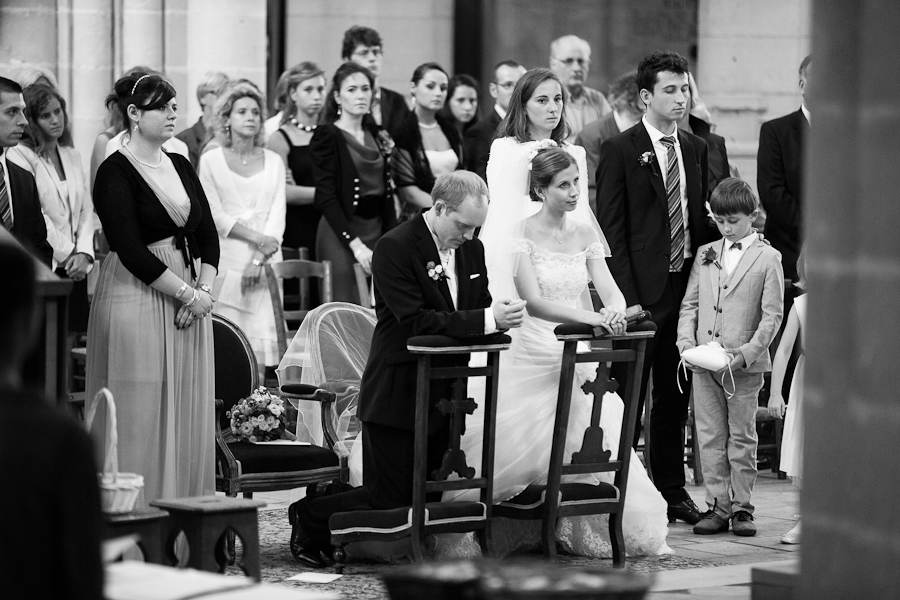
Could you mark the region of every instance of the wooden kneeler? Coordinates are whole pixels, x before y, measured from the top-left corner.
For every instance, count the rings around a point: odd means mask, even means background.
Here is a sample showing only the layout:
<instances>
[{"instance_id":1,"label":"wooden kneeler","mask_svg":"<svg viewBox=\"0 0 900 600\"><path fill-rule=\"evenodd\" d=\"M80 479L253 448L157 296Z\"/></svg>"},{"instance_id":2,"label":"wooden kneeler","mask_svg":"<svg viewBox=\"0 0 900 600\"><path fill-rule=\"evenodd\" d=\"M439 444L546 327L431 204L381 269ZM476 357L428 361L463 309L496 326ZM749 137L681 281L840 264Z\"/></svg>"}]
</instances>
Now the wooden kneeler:
<instances>
[{"instance_id":1,"label":"wooden kneeler","mask_svg":"<svg viewBox=\"0 0 900 600\"><path fill-rule=\"evenodd\" d=\"M511 339L503 333L479 338L459 339L442 336L419 336L408 339L408 351L418 357L416 399L413 495L411 507L383 510L364 510L333 514L329 520L336 572L341 574L345 557L344 546L349 543L367 540L388 541L410 537L411 559L421 563L424 559L425 538L427 534L478 532L480 544L485 555L493 555L491 532L494 443L500 352L509 348ZM476 407L474 400L465 396L466 378L486 376L484 407L484 431L481 476L475 478L475 469L468 466L464 452L460 448L460 438L466 413L471 415ZM449 446L443 457L442 467L427 474L428 419L431 381L453 379L452 398L442 398L436 405L441 413L451 415L451 433ZM482 367L458 366L432 366L432 358L438 356L466 356L475 352L487 352L487 365ZM480 501L440 502L425 502L428 493L463 489L480 489ZM460 478L448 479L454 471Z\"/></svg>"},{"instance_id":2,"label":"wooden kneeler","mask_svg":"<svg viewBox=\"0 0 900 600\"><path fill-rule=\"evenodd\" d=\"M641 375L647 341L655 335L655 325L650 321L636 325L629 325L629 331L622 335L611 335L595 331L591 326L582 324L562 324L555 328L556 338L564 343L557 407L547 484L532 484L515 497L494 506L493 516L513 519L542 520L542 549L546 557L556 556L556 528L558 518L599 514L609 514L609 530L614 566L625 567L624 540L621 519L625 503L627 482L639 397ZM564 457L575 372L577 363L598 363L596 380L586 382L582 387L585 393L594 395L590 426L584 431L581 450L573 453L569 462ZM602 448L604 430L599 426L604 392L618 390L619 384L609 378L609 363L613 362L628 362L627 386L622 397L625 407L616 456L611 460L611 452ZM562 483L562 476L614 471L614 484ZM579 351L579 345L599 340L612 341L614 347Z\"/></svg>"}]
</instances>

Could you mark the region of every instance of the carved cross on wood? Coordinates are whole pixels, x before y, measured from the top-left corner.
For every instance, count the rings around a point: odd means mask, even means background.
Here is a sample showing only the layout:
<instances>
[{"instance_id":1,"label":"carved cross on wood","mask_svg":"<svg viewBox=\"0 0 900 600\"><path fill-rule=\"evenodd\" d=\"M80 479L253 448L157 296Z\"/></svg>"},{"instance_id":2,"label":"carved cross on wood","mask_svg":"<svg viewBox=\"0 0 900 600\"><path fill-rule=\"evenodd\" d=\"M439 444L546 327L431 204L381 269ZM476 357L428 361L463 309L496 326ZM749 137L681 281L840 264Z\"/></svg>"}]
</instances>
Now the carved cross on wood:
<instances>
[{"instance_id":1,"label":"carved cross on wood","mask_svg":"<svg viewBox=\"0 0 900 600\"><path fill-rule=\"evenodd\" d=\"M452 385L451 401L443 397L437 404L437 408L442 415L451 415L451 435L450 446L442 458L441 467L432 473L432 479L439 481L446 480L451 473L455 472L461 477L469 479L473 478L475 474L475 469L467 465L465 452L460 449L460 440L466 414L472 414L477 407L474 398L465 398L466 384L466 379L456 379Z\"/></svg>"},{"instance_id":2,"label":"carved cross on wood","mask_svg":"<svg viewBox=\"0 0 900 600\"><path fill-rule=\"evenodd\" d=\"M609 377L609 368L605 362L600 362L597 367L595 380L591 381L586 381L581 387L585 394L593 394L593 406L590 426L585 430L581 450L573 453L572 458L572 464L600 463L609 462L611 451L603 449L602 445L604 433L599 424L604 393L617 391L619 383Z\"/></svg>"}]
</instances>

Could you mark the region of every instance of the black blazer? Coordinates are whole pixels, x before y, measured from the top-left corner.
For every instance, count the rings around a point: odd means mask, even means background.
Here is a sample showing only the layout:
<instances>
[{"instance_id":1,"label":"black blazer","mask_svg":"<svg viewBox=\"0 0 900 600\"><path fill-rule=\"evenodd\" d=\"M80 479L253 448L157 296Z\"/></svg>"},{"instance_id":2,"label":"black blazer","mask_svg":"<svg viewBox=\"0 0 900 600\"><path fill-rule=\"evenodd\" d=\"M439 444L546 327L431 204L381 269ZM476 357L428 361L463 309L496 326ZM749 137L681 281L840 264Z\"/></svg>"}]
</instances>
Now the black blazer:
<instances>
[{"instance_id":1,"label":"black blazer","mask_svg":"<svg viewBox=\"0 0 900 600\"><path fill-rule=\"evenodd\" d=\"M757 182L761 202L766 212L765 236L777 250L781 252L785 278L797 280L796 262L802 240L802 177L804 141L809 132L809 124L802 112L798 111L765 123L761 127L757 163Z\"/></svg>"},{"instance_id":2,"label":"black blazer","mask_svg":"<svg viewBox=\"0 0 900 600\"><path fill-rule=\"evenodd\" d=\"M667 196L650 137L642 121L633 127L605 141L602 145L597 177L597 203L598 219L610 246L612 256L608 260L608 265L629 306L636 304L651 305L661 298L667 281L671 248ZM705 203L708 198L708 147L700 137L678 129L685 170L691 250L695 255L698 246L716 239L705 218ZM646 152L653 154L651 164L641 166L639 157ZM689 272L693 261L685 261L684 270Z\"/></svg>"},{"instance_id":3,"label":"black blazer","mask_svg":"<svg viewBox=\"0 0 900 600\"><path fill-rule=\"evenodd\" d=\"M620 133L612 111L599 119L587 124L576 137L575 144L584 147L586 152L587 171L589 175L588 188L591 207L596 211L596 179L594 175L598 170L601 144L606 140Z\"/></svg>"},{"instance_id":4,"label":"black blazer","mask_svg":"<svg viewBox=\"0 0 900 600\"><path fill-rule=\"evenodd\" d=\"M724 137L712 133L710 125L705 121L690 114L689 121L692 132L706 141L708 148L709 172L709 183L708 187L710 194L717 187L718 183L730 176L730 169Z\"/></svg>"},{"instance_id":5,"label":"black blazer","mask_svg":"<svg viewBox=\"0 0 900 600\"><path fill-rule=\"evenodd\" d=\"M399 153L396 159L395 175L397 187L415 186L430 194L436 179L432 171L425 151L417 117L414 111L409 111L393 137L398 148L405 151L405 156ZM435 117L437 122L459 160L458 169L463 168L464 159L459 131L455 125L438 113Z\"/></svg>"},{"instance_id":6,"label":"black blazer","mask_svg":"<svg viewBox=\"0 0 900 600\"><path fill-rule=\"evenodd\" d=\"M193 126L182 131L175 136L182 141L188 146L189 154L189 159L192 166L197 170L199 163L199 159L203 148L209 140L208 134L201 117Z\"/></svg>"},{"instance_id":7,"label":"black blazer","mask_svg":"<svg viewBox=\"0 0 900 600\"><path fill-rule=\"evenodd\" d=\"M382 122L381 127L387 131L394 137L396 132L401 126L406 116L410 111L407 103L403 96L397 92L383 87L381 87L381 102Z\"/></svg>"},{"instance_id":8,"label":"black blazer","mask_svg":"<svg viewBox=\"0 0 900 600\"><path fill-rule=\"evenodd\" d=\"M496 133L497 128L502 120L493 106L489 115L484 119L466 131L463 144L466 170L476 173L486 181L486 167L489 157L491 145Z\"/></svg>"},{"instance_id":9,"label":"black blazer","mask_svg":"<svg viewBox=\"0 0 900 600\"><path fill-rule=\"evenodd\" d=\"M456 252L456 268L458 284L457 305L454 309L447 282L434 280L428 276L427 262L440 263L439 253L421 213L383 236L376 245L372 264L377 320L366 367L360 384L359 420L413 431L416 387L416 359L406 348L408 338L419 335L444 335L459 338L483 336L484 331L484 311L491 303L482 243L476 238L461 245ZM439 360L436 356L434 364L466 364L467 357L448 357ZM433 389L432 398L436 403L448 390L447 381ZM430 423L440 422L433 409Z\"/></svg>"},{"instance_id":10,"label":"black blazer","mask_svg":"<svg viewBox=\"0 0 900 600\"><path fill-rule=\"evenodd\" d=\"M47 266L51 266L53 254L52 248L47 241L47 230L34 177L26 170L6 159L4 154L3 158L4 166L7 171L11 190L13 222L12 234L22 243L25 248Z\"/></svg>"},{"instance_id":11,"label":"black blazer","mask_svg":"<svg viewBox=\"0 0 900 600\"><path fill-rule=\"evenodd\" d=\"M310 143L310 151L313 162L313 173L316 189L313 203L323 214L328 223L344 245L348 247L351 241L361 235L358 229L351 221L356 212L359 180L358 173L341 130L335 124L326 124L317 126ZM386 192L381 211L382 231L386 232L396 226L397 218L393 198L393 181L389 157L385 155L384 166L385 188ZM374 124L366 130L378 141L380 131ZM385 154L384 146L379 142L383 157Z\"/></svg>"}]
</instances>

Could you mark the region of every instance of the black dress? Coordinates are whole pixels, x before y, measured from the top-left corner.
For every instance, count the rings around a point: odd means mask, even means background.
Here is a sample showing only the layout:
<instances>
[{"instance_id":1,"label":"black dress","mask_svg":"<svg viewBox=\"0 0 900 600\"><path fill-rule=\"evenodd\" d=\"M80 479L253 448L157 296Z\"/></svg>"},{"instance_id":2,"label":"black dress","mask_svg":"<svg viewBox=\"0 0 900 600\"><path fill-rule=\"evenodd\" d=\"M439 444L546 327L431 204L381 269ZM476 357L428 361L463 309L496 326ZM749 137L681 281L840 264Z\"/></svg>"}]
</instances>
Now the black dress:
<instances>
[{"instance_id":1,"label":"black dress","mask_svg":"<svg viewBox=\"0 0 900 600\"><path fill-rule=\"evenodd\" d=\"M302 206L287 204L286 225L283 240L283 246L290 248L306 247L309 251L309 260L315 260L316 233L321 214L320 210L313 204ZM292 144L290 137L282 128L277 131L284 137L289 149L287 160L287 165L291 172L296 185L314 187L313 165L312 156L309 145L303 146Z\"/></svg>"}]
</instances>

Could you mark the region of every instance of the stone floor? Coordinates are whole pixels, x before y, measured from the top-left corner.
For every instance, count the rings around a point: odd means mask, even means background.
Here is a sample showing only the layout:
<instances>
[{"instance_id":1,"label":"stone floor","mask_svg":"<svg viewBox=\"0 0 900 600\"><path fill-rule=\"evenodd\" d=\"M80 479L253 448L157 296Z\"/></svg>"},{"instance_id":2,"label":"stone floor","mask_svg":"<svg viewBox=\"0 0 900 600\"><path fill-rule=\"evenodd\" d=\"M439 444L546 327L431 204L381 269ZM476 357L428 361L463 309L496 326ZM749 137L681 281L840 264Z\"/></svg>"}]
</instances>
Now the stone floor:
<instances>
[{"instance_id":1,"label":"stone floor","mask_svg":"<svg viewBox=\"0 0 900 600\"><path fill-rule=\"evenodd\" d=\"M799 546L780 545L779 537L792 527L798 512L798 490L786 480L779 480L770 472L761 471L754 493L755 513L758 533L755 537L741 538L728 533L711 536L698 536L693 534L689 525L680 522L670 525L668 542L675 556L630 561L629 568L639 571L653 572L654 582L647 600L685 600L693 598L713 598L727 600L747 600L751 599L750 574L751 567L767 563L798 559ZM285 577L305 571L290 556L285 544L283 552L276 548L277 555L272 557L263 556L263 567L266 572L266 562L277 562L264 577L273 583L337 593L343 598L388 598L380 582L380 574L393 567L368 563L351 565L344 577L330 584L304 584L284 582ZM288 492L255 495L268 503L264 511L284 511L289 503ZM560 560L561 568L586 565L611 566L611 560L567 559ZM700 486L689 486L688 490L696 502L703 508L704 489ZM269 515L262 515L261 528L263 522ZM278 534L288 536L288 531Z\"/></svg>"}]
</instances>

